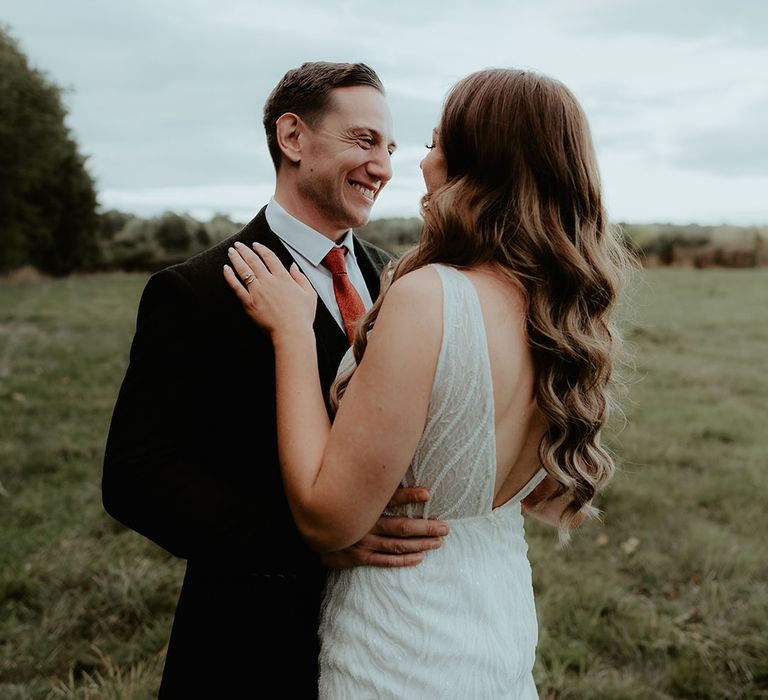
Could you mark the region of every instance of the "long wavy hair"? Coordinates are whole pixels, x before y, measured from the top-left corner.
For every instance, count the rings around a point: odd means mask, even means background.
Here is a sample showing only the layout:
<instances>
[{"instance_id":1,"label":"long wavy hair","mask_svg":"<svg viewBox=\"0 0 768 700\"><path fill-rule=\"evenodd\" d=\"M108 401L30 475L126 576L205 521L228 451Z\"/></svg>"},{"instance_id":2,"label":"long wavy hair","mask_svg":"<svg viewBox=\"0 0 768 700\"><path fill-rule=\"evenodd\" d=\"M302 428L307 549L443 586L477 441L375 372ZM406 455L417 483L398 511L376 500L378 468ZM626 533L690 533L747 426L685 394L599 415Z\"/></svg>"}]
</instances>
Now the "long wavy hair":
<instances>
[{"instance_id":1,"label":"long wavy hair","mask_svg":"<svg viewBox=\"0 0 768 700\"><path fill-rule=\"evenodd\" d=\"M358 364L365 353L368 332L374 325L389 284L411 271L437 261L465 269L488 264L504 273L522 292L526 303L527 338L535 366L535 398L548 426L538 449L541 465L559 487L549 498L568 494L572 499L561 516L558 529L561 542L568 542L570 528L579 514L592 518L600 514L590 503L598 490L608 482L616 469L611 455L601 442L601 433L611 412L616 359L621 337L609 318L632 261L617 234L607 225L596 158L587 119L575 97L561 82L529 71L493 69L470 74L450 90L437 131L447 170L447 181L422 199L423 228L419 243L382 274L382 294L358 324L352 348ZM331 403L336 409L355 368L339 377L331 389Z\"/></svg>"}]
</instances>

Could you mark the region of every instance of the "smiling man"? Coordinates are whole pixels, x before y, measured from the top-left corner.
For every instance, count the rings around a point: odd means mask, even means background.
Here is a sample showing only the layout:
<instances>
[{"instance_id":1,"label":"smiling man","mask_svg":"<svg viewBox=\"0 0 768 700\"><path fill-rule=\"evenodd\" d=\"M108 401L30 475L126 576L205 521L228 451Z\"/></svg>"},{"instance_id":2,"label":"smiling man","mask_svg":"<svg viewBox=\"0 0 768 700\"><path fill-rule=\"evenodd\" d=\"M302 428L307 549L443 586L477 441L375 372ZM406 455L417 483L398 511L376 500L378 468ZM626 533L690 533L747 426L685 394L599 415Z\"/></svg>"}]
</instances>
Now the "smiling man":
<instances>
[{"instance_id":1,"label":"smiling man","mask_svg":"<svg viewBox=\"0 0 768 700\"><path fill-rule=\"evenodd\" d=\"M335 242L352 228L367 223L375 199L392 176L390 160L395 148L392 133L392 120L378 79L371 73L371 84L358 84L334 88L319 107L309 100L305 109L300 109L301 105L294 105L293 111L286 110L285 98L279 97L283 82L276 88L266 106L264 119L270 149L277 170L276 199L291 214Z\"/></svg>"},{"instance_id":2,"label":"smiling man","mask_svg":"<svg viewBox=\"0 0 768 700\"><path fill-rule=\"evenodd\" d=\"M260 242L274 251L286 267L296 261L320 296L314 326L321 379L326 397L350 338L355 321L379 294L379 274L389 255L356 237L351 229L364 224L378 195L391 177L392 121L377 74L363 64L309 63L287 73L269 97L263 113L268 145L277 172L274 198L237 235L203 253L151 277L142 295L128 369L114 411L106 452L102 487L105 509L117 519L188 563L176 612L160 692L160 698L221 697L234 698L270 695L310 698L317 694L317 623L326 566L416 566L426 550L439 546L445 526L438 521L382 517L371 533L351 548L320 557L306 545L292 519L280 477L276 432L274 354L269 339L247 317L221 274L230 246ZM398 489L392 502L416 502L429 497L422 489Z\"/></svg>"}]
</instances>

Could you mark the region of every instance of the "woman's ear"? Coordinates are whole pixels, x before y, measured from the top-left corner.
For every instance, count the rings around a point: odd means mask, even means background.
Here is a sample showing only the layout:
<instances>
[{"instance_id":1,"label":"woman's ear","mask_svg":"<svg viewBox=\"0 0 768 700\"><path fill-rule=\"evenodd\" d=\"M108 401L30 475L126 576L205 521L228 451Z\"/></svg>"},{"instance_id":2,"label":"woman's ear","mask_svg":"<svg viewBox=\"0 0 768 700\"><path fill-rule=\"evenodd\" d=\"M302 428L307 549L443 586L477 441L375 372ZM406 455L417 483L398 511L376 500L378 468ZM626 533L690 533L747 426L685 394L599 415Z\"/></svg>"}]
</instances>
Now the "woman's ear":
<instances>
[{"instance_id":1,"label":"woman's ear","mask_svg":"<svg viewBox=\"0 0 768 700\"><path fill-rule=\"evenodd\" d=\"M277 141L284 157L289 161L293 163L298 163L301 159L301 144L300 135L303 124L300 118L296 114L290 113L284 113L276 120L276 131Z\"/></svg>"}]
</instances>

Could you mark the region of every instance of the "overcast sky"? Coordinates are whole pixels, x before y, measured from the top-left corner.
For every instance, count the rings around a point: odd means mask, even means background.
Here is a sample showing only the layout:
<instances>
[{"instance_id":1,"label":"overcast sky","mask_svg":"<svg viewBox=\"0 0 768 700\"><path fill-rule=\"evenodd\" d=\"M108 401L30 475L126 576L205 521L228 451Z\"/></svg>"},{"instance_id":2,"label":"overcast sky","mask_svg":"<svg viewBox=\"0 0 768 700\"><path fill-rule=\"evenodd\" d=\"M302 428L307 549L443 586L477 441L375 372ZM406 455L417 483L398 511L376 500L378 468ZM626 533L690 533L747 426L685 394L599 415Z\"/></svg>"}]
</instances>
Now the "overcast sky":
<instances>
[{"instance_id":1,"label":"overcast sky","mask_svg":"<svg viewBox=\"0 0 768 700\"><path fill-rule=\"evenodd\" d=\"M532 68L562 80L576 93L590 119L611 219L631 222L768 223L768 0L685 0L397 1L369 5L345 0L262 2L255 0L67 0L2 0L0 16L37 68L68 89L69 123L96 179L101 205L148 215L168 210L185 211L205 219L218 210L247 221L273 193L273 172L261 126L261 110L267 95L286 70L309 60L364 61L376 69L386 86L400 148L393 161L394 176L374 207L374 217L416 215L424 188L418 166L448 88L466 73L488 67Z\"/></svg>"}]
</instances>

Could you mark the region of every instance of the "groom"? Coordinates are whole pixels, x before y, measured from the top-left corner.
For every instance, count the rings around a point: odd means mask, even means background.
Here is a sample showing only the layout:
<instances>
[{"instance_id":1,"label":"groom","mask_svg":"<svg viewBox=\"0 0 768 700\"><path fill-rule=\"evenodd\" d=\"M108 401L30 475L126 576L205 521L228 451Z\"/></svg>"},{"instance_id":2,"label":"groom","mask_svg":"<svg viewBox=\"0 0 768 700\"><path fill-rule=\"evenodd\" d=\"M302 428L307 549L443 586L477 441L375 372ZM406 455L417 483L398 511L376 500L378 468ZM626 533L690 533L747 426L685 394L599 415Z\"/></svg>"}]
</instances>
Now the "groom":
<instances>
[{"instance_id":1,"label":"groom","mask_svg":"<svg viewBox=\"0 0 768 700\"><path fill-rule=\"evenodd\" d=\"M439 521L382 518L367 537L351 548L321 558L306 545L293 523L281 482L276 439L274 353L269 340L246 316L221 275L229 247L238 241L248 245L257 240L274 251L287 268L295 260L320 296L314 325L321 381L326 395L348 344L347 330L379 294L379 272L390 256L353 235L351 228L363 225L378 194L391 177L391 119L379 77L364 64L307 63L285 75L265 104L264 121L270 153L277 170L275 196L237 235L181 264L158 273L149 280L141 299L129 366L115 408L106 449L102 489L105 509L117 519L188 563L173 625L160 692L160 698L237 698L271 696L306 698L317 696L318 617L325 566L397 566L418 564L422 551L436 546L445 530ZM392 498L397 503L422 500L428 495L421 489L401 489Z\"/></svg>"}]
</instances>

